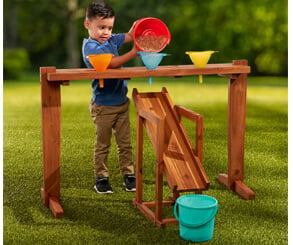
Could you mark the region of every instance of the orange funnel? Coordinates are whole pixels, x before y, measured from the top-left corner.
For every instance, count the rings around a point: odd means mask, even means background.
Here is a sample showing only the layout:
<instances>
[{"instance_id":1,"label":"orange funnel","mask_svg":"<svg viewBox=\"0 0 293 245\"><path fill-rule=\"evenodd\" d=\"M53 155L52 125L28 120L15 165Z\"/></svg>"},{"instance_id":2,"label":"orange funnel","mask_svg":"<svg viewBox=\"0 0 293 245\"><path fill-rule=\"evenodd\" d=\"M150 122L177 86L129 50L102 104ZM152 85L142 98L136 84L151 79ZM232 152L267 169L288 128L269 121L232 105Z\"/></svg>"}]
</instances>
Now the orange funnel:
<instances>
[{"instance_id":1,"label":"orange funnel","mask_svg":"<svg viewBox=\"0 0 293 245\"><path fill-rule=\"evenodd\" d=\"M213 53L217 52L219 51L199 51L197 52L193 51L184 52L188 55L195 66L195 67L200 68L201 68L205 67L208 62L210 58ZM202 75L199 75L199 82L202 83L203 81Z\"/></svg>"},{"instance_id":2,"label":"orange funnel","mask_svg":"<svg viewBox=\"0 0 293 245\"><path fill-rule=\"evenodd\" d=\"M107 53L103 54L89 55L87 56L91 64L97 72L101 72L105 71L108 67L114 55L110 53ZM105 87L104 86L104 79L99 79L100 87L101 88Z\"/></svg>"}]
</instances>

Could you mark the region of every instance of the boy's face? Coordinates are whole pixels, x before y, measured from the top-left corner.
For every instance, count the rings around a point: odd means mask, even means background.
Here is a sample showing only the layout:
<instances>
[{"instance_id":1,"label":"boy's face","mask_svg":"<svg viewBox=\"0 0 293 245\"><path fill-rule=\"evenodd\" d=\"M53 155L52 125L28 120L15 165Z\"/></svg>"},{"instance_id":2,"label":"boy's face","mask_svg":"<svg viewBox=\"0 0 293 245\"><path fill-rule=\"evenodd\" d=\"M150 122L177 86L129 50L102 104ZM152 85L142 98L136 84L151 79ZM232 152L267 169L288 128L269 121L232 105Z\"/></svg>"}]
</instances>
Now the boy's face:
<instances>
[{"instance_id":1,"label":"boy's face","mask_svg":"<svg viewBox=\"0 0 293 245\"><path fill-rule=\"evenodd\" d=\"M87 29L89 34L89 38L93 39L99 42L99 43L103 43L107 41L111 36L113 27L114 25L114 17L110 18L103 18L98 16L95 18L90 20L86 19L84 22L84 25L86 29Z\"/></svg>"}]
</instances>

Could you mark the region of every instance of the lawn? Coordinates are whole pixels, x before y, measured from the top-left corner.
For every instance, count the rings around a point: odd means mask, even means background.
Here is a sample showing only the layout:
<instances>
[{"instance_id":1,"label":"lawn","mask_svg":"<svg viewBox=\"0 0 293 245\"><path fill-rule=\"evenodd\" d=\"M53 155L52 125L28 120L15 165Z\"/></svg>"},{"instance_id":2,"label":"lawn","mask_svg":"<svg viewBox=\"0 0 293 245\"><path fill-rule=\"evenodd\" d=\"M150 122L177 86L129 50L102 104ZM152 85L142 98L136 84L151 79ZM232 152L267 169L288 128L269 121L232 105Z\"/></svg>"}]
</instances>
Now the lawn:
<instances>
[{"instance_id":1,"label":"lawn","mask_svg":"<svg viewBox=\"0 0 293 245\"><path fill-rule=\"evenodd\" d=\"M123 190L121 177L118 170L115 142L113 142L109 158L109 166L111 173L111 181L114 191L114 195L97 195L93 189L94 181L92 161L94 137L94 126L91 121L88 109L91 92L90 80L72 81L70 85L62 87L62 145L61 168L61 202L66 216L61 219L55 219L47 208L42 205L40 190L42 183L42 158L40 108L40 87L37 74L29 74L20 81L5 81L3 86L4 136L4 180L3 184L4 244L173 244L190 244L179 237L178 226L168 226L163 229L157 227L140 213L131 203L134 193L127 193ZM249 77L248 84L245 159L245 182L256 194L256 200L246 201L228 190L216 180L217 174L227 172L227 79L220 77L204 76L204 84L198 84L196 76L182 78L154 78L152 87L148 85L147 78L133 79L129 81L129 98L134 87L141 91L160 91L163 86L167 88L174 103L182 105L203 115L205 119L204 156L204 167L211 182L209 190L203 193L215 197L219 203L219 210L216 217L214 238L206 244L287 244L288 201L288 109L288 95L287 78L271 77ZM144 200L154 200L154 179L155 156L150 144L147 139L144 146ZM134 155L135 157L135 142L136 126L134 106L132 102L130 109ZM189 134L192 139L193 125L188 122L184 123ZM163 211L169 218L173 211L168 209ZM167 197L170 193L166 185L163 196Z\"/></svg>"}]
</instances>

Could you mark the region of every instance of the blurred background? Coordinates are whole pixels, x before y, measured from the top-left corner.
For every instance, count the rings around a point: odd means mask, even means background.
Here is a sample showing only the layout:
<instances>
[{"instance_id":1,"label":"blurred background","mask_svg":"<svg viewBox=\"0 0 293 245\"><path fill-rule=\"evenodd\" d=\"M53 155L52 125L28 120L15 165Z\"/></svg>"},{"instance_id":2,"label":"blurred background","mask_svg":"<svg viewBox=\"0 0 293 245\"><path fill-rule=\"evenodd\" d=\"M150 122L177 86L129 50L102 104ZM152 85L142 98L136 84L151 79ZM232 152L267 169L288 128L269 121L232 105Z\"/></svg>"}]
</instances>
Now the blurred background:
<instances>
[{"instance_id":1,"label":"blurred background","mask_svg":"<svg viewBox=\"0 0 293 245\"><path fill-rule=\"evenodd\" d=\"M163 61L162 65L190 64L191 63L185 51L216 50L221 51L211 57L210 63L228 63L235 59L247 59L254 75L266 75L287 76L288 70L288 4L286 0L209 0L205 1L199 0L185 0L181 1L175 0L110 0L106 1L115 9L115 20L114 33L127 32L135 20L144 17L156 17L165 22L171 32L172 38L170 45L166 47L164 51L172 55ZM55 66L59 68L73 68L84 67L81 56L81 47L83 39L88 36L83 24L86 8L91 1L83 0L4 0L3 13L4 25L3 45L4 51L3 59L4 71L4 79L18 79L25 71L33 71L38 72L40 66ZM131 49L131 44L125 44L119 51L121 55ZM128 62L125 66L141 65L140 58Z\"/></svg>"}]
</instances>

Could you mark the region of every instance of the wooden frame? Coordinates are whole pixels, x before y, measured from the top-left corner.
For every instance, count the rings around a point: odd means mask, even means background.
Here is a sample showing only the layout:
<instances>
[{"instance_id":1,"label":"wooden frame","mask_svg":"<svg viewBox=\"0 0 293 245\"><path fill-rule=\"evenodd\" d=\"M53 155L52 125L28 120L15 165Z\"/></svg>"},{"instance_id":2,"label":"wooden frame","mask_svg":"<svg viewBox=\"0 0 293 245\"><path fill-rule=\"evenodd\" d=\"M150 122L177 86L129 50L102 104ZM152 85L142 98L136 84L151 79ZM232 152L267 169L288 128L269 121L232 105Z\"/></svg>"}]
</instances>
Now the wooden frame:
<instances>
[{"instance_id":1,"label":"wooden frame","mask_svg":"<svg viewBox=\"0 0 293 245\"><path fill-rule=\"evenodd\" d=\"M48 207L56 218L62 217L64 212L60 203L60 169L61 113L61 100L60 85L69 85L69 80L113 78L120 78L125 79L135 77L163 76L172 77L176 77L196 75L201 75L216 74L228 77L229 81L229 101L228 105L229 109L228 124L228 174L219 174L218 179L221 183L225 184L230 190L234 191L245 199L249 200L254 199L255 194L243 183L244 179L244 146L246 107L246 98L247 74L251 71L246 60L237 60L232 63L218 64L209 64L203 68L196 68L192 65L166 66L160 66L155 70L148 70L144 67L133 67L129 68L125 67L117 69L109 69L104 72L97 73L94 69L56 69L56 67L40 67L41 96L42 132L43 166L43 185L41 190L41 194L44 205Z\"/></svg>"},{"instance_id":2,"label":"wooden frame","mask_svg":"<svg viewBox=\"0 0 293 245\"><path fill-rule=\"evenodd\" d=\"M136 166L137 186L136 197L132 202L145 216L154 222L157 226L162 227L166 225L173 225L178 223L175 218L163 218L163 206L173 205L175 201L179 196L179 192L185 191L194 191L198 194L203 189L207 189L210 183L204 171L201 176L193 173L203 171L202 165L203 151L203 116L181 106L174 105L170 99L166 88L163 88L161 93L138 93L137 89L133 89L133 99L137 109L137 135ZM145 126L156 153L155 200L151 202L143 202L143 126ZM180 122L182 116L196 123L196 145L193 151L188 152L188 148L193 149L183 126ZM165 174L170 188L173 192L171 199L167 201L163 201L163 174ZM192 165L201 165L197 169L192 167ZM187 157L190 153L194 157ZM185 174L181 176L178 171ZM181 161L187 161L184 165ZM193 168L196 171L188 171ZM172 139L175 134L176 140ZM179 125L178 130L175 125ZM154 211L150 210L154 207Z\"/></svg>"}]
</instances>

